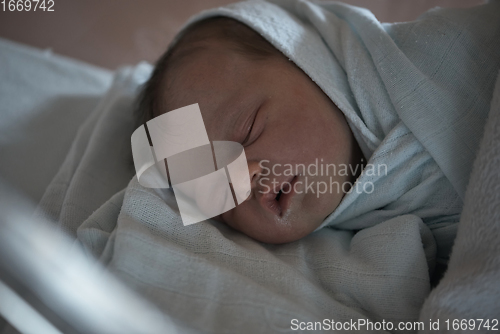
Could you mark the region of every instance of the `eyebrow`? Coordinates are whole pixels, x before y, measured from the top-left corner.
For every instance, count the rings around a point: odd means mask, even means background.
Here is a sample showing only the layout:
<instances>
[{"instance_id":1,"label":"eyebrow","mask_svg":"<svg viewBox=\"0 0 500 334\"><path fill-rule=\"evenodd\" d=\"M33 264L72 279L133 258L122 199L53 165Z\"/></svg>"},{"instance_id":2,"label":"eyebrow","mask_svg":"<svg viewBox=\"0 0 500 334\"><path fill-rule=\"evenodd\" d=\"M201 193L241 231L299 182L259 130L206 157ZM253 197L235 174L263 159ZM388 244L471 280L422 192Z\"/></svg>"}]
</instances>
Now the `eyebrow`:
<instances>
[{"instance_id":1,"label":"eyebrow","mask_svg":"<svg viewBox=\"0 0 500 334\"><path fill-rule=\"evenodd\" d=\"M239 124L242 124L240 120L244 112L244 108L232 108L229 106L234 105L231 100L229 101L222 101L215 106L213 112L215 115L214 130L222 130L220 133L222 137L226 140L233 141L238 141L239 133L241 132L241 128L237 128Z\"/></svg>"},{"instance_id":2,"label":"eyebrow","mask_svg":"<svg viewBox=\"0 0 500 334\"><path fill-rule=\"evenodd\" d=\"M242 120L242 117L245 113L245 107L239 108L230 108L231 102L226 103L218 104L214 109L213 114L215 114L214 120L210 126L212 127L214 132L220 138L217 140L222 140L233 141L237 142L241 139L242 133L244 130L244 126L246 119Z\"/></svg>"}]
</instances>

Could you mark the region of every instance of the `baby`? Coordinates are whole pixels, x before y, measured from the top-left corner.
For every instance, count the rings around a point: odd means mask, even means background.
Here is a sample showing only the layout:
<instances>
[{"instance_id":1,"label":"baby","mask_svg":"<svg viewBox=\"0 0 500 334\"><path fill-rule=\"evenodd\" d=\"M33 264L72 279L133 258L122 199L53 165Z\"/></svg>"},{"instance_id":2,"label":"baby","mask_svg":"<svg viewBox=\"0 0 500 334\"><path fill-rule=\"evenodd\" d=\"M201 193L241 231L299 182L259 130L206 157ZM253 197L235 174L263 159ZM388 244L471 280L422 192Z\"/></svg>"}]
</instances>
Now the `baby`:
<instances>
[{"instance_id":1,"label":"baby","mask_svg":"<svg viewBox=\"0 0 500 334\"><path fill-rule=\"evenodd\" d=\"M153 74L144 87L140 97L138 110L144 122L172 110L198 103L210 141L226 140L238 142L244 146L249 170L252 191L247 201L214 218L259 241L269 243L285 243L300 239L314 231L337 207L360 173L365 160L342 112L305 73L257 33L238 21L223 17L215 17L197 22L186 29L158 62ZM321 173L309 167L319 163L331 169L329 173L325 170ZM344 166L344 172L340 172L340 166Z\"/></svg>"}]
</instances>

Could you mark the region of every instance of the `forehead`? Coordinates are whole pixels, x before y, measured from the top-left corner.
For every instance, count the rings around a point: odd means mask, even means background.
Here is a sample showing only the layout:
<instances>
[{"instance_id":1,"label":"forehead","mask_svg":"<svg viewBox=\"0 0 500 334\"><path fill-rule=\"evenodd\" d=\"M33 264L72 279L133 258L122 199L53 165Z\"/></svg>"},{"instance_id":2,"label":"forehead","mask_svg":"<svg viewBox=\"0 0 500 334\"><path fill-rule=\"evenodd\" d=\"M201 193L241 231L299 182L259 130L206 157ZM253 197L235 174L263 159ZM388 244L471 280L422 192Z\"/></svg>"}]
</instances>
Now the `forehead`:
<instances>
[{"instance_id":1,"label":"forehead","mask_svg":"<svg viewBox=\"0 0 500 334\"><path fill-rule=\"evenodd\" d=\"M207 131L211 140L234 140L234 131L243 113L248 110L253 108L256 103L256 90L258 86L261 68L258 64L232 51L226 42L215 40L204 40L188 46L188 48L178 52L184 52L182 61L177 61L168 69L162 91L161 113L195 103L199 104Z\"/></svg>"}]
</instances>

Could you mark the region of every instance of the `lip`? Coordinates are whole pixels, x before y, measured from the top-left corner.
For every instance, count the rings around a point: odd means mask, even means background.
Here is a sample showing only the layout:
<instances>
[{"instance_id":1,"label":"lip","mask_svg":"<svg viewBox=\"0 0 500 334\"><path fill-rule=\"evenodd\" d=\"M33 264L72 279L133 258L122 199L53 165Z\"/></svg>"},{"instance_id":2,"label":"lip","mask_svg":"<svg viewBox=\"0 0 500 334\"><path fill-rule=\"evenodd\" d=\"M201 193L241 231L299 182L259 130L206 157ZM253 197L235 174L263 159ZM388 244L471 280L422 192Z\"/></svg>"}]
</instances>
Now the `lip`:
<instances>
[{"instance_id":1,"label":"lip","mask_svg":"<svg viewBox=\"0 0 500 334\"><path fill-rule=\"evenodd\" d=\"M281 216L287 211L290 205L292 197L295 194L294 185L297 180L297 175L291 177L280 184L276 185L274 189L268 193L262 194L261 199L261 204L269 211L276 215ZM278 201L276 197L280 190L282 190L282 193ZM286 187L286 194L282 189Z\"/></svg>"}]
</instances>

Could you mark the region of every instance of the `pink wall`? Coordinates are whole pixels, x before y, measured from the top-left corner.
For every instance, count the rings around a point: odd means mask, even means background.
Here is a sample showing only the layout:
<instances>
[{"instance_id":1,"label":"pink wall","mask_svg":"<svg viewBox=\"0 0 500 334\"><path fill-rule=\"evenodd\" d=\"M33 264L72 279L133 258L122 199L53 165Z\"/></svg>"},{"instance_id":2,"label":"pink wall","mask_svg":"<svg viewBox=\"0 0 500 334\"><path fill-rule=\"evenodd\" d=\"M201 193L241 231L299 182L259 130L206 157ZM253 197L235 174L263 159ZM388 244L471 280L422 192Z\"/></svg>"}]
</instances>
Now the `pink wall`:
<instances>
[{"instance_id":1,"label":"pink wall","mask_svg":"<svg viewBox=\"0 0 500 334\"><path fill-rule=\"evenodd\" d=\"M112 69L124 64L134 64L143 59L153 63L164 50L183 22L192 15L202 10L234 2L230 0L187 0L181 1L161 0L55 0L54 12L4 12L0 10L0 37L6 38L41 48L51 48L54 52L86 61L93 64ZM366 7L373 11L379 20L387 22L406 21L414 19L422 13L435 6L448 7L466 7L483 3L483 0L346 0L351 4Z\"/></svg>"}]
</instances>

